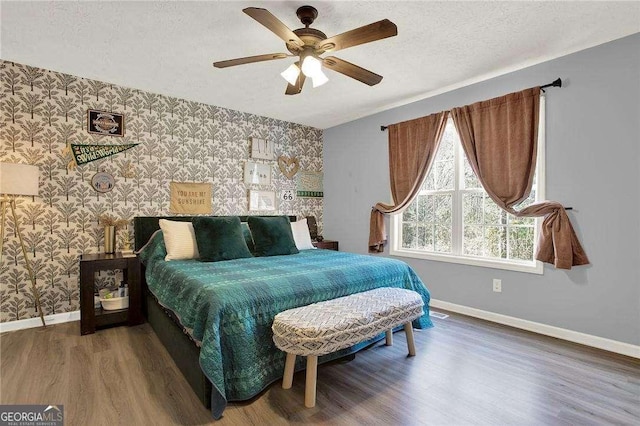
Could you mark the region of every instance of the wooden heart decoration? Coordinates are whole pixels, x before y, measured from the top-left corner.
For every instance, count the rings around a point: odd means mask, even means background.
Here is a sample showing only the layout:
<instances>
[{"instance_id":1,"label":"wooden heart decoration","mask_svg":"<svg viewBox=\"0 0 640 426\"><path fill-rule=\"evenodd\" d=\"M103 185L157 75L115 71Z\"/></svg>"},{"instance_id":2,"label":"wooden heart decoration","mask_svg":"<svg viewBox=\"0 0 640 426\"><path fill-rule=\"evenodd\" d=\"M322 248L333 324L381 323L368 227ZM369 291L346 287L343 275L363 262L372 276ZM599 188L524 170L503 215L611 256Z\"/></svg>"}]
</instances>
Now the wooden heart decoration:
<instances>
[{"instance_id":1,"label":"wooden heart decoration","mask_svg":"<svg viewBox=\"0 0 640 426\"><path fill-rule=\"evenodd\" d=\"M294 175L298 172L299 168L299 162L297 158L292 157L290 158L286 156L278 156L278 165L280 170L288 179L292 179Z\"/></svg>"}]
</instances>

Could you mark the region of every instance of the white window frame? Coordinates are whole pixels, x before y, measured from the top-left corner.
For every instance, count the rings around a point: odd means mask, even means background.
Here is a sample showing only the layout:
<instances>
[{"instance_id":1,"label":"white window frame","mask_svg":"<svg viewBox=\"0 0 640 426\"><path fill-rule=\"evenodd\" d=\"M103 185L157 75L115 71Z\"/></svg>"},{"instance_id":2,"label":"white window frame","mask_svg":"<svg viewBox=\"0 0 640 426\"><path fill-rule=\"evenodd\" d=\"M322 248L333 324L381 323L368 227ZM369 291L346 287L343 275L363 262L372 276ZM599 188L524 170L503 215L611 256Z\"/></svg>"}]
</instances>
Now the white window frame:
<instances>
[{"instance_id":1,"label":"white window frame","mask_svg":"<svg viewBox=\"0 0 640 426\"><path fill-rule=\"evenodd\" d=\"M395 256L414 258L506 270L537 274L543 274L544 270L543 263L537 260L529 261L523 261L507 259L486 258L459 254L435 253L417 249L402 248L402 211L391 215L390 225L390 255ZM545 164L545 97L541 95L540 100L540 107L538 136L537 155L536 201L545 200L546 175ZM440 193L449 192L453 194L452 199L452 253L462 253L462 247L460 247L462 240L462 193L474 191L465 189L449 190ZM464 154L460 144L455 144L454 148L456 157L458 161L454 188L460 188L460 180L464 175ZM537 248L539 231L543 218L536 218L534 228L534 254Z\"/></svg>"}]
</instances>

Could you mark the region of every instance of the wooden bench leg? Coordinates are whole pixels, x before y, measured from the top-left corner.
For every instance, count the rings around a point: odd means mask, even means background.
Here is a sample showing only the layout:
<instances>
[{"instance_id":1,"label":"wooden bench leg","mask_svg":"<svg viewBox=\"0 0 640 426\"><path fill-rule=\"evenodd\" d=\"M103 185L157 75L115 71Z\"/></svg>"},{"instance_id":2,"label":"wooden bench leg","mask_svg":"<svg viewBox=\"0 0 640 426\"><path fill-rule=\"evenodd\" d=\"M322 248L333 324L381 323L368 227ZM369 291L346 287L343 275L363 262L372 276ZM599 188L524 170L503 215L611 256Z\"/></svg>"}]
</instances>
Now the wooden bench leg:
<instances>
[{"instance_id":1,"label":"wooden bench leg","mask_svg":"<svg viewBox=\"0 0 640 426\"><path fill-rule=\"evenodd\" d=\"M291 389L292 385L296 355L291 353L287 353L284 372L283 381L282 385L283 389Z\"/></svg>"},{"instance_id":2,"label":"wooden bench leg","mask_svg":"<svg viewBox=\"0 0 640 426\"><path fill-rule=\"evenodd\" d=\"M406 336L409 356L415 356L416 354L414 339L413 333L412 326L411 322L409 322L404 324L404 328Z\"/></svg>"},{"instance_id":3,"label":"wooden bench leg","mask_svg":"<svg viewBox=\"0 0 640 426\"><path fill-rule=\"evenodd\" d=\"M387 330L386 332L386 336L385 345L388 346L392 346L393 344L393 331L391 330Z\"/></svg>"},{"instance_id":4,"label":"wooden bench leg","mask_svg":"<svg viewBox=\"0 0 640 426\"><path fill-rule=\"evenodd\" d=\"M308 355L307 358L306 379L305 394L305 405L307 408L311 408L315 406L316 398L316 386L317 368L317 364L318 358L314 355Z\"/></svg>"}]
</instances>

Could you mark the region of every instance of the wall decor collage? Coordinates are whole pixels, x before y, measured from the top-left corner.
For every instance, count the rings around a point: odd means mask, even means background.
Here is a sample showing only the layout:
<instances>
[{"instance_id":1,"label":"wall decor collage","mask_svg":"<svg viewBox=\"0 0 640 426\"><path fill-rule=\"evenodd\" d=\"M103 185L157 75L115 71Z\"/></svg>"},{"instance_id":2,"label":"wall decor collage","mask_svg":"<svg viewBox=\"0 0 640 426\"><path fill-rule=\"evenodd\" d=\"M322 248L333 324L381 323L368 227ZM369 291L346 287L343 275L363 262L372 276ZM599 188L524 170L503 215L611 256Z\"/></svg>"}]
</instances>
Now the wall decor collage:
<instances>
[{"instance_id":1,"label":"wall decor collage","mask_svg":"<svg viewBox=\"0 0 640 426\"><path fill-rule=\"evenodd\" d=\"M251 161L246 162L244 168L244 183L250 186L249 195L249 211L254 212L258 211L267 212L277 211L277 202L292 202L296 197L307 198L323 198L322 185L322 172L300 171L300 160L296 157L283 154L277 157L277 171L289 180L291 184L289 189L281 189L278 197L275 191L261 189L260 187L271 185L273 163L271 161L276 159L276 150L274 142L259 138L251 138ZM268 160L269 162L257 162L253 160Z\"/></svg>"},{"instance_id":2,"label":"wall decor collage","mask_svg":"<svg viewBox=\"0 0 640 426\"><path fill-rule=\"evenodd\" d=\"M297 176L302 171L322 172L322 130L314 128L204 104L0 60L1 94L0 161L38 165L40 172L39 197L19 197L18 208L24 238L42 297L44 315L74 311L79 308L78 258L80 254L104 252L104 230L98 218L106 214L129 223L118 230L117 251L133 238L131 219L136 216L171 215L171 182L208 184L212 215L282 214L315 217L322 221L322 199L298 196ZM18 239L11 224L6 230L0 274L0 322L14 321L39 316L27 285L29 281ZM208 199L208 189L178 190L181 206L202 205L202 191ZM276 165L280 156L297 159L284 171L299 167L291 180ZM99 288L111 286L119 278L111 272L102 272L97 280ZM249 170L258 183L245 183L247 163L259 164Z\"/></svg>"}]
</instances>

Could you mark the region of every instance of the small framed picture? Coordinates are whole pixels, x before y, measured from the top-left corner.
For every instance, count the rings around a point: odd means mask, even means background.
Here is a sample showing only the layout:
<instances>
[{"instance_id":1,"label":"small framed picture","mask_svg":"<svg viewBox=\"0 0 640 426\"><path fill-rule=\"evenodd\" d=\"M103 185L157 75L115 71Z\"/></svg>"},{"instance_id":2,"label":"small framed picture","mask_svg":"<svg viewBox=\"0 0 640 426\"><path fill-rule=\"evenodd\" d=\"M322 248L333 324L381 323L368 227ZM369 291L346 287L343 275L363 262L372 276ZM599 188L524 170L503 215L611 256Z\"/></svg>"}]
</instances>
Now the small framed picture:
<instances>
[{"instance_id":1,"label":"small framed picture","mask_svg":"<svg viewBox=\"0 0 640 426\"><path fill-rule=\"evenodd\" d=\"M274 144L265 139L255 138L251 138L251 158L258 159L271 160L275 160L274 148Z\"/></svg>"},{"instance_id":2,"label":"small framed picture","mask_svg":"<svg viewBox=\"0 0 640 426\"><path fill-rule=\"evenodd\" d=\"M271 185L271 164L266 164L250 162L246 162L244 169L244 184Z\"/></svg>"},{"instance_id":3,"label":"small framed picture","mask_svg":"<svg viewBox=\"0 0 640 426\"><path fill-rule=\"evenodd\" d=\"M323 198L323 172L307 171L302 171L298 173L296 185L297 183L296 193L297 197L312 198Z\"/></svg>"},{"instance_id":4,"label":"small framed picture","mask_svg":"<svg viewBox=\"0 0 640 426\"><path fill-rule=\"evenodd\" d=\"M89 109L87 115L88 132L94 134L124 137L125 128L124 130L124 116L125 115Z\"/></svg>"},{"instance_id":5,"label":"small framed picture","mask_svg":"<svg viewBox=\"0 0 640 426\"><path fill-rule=\"evenodd\" d=\"M276 211L275 198L275 191L263 191L249 190L249 211Z\"/></svg>"}]
</instances>

